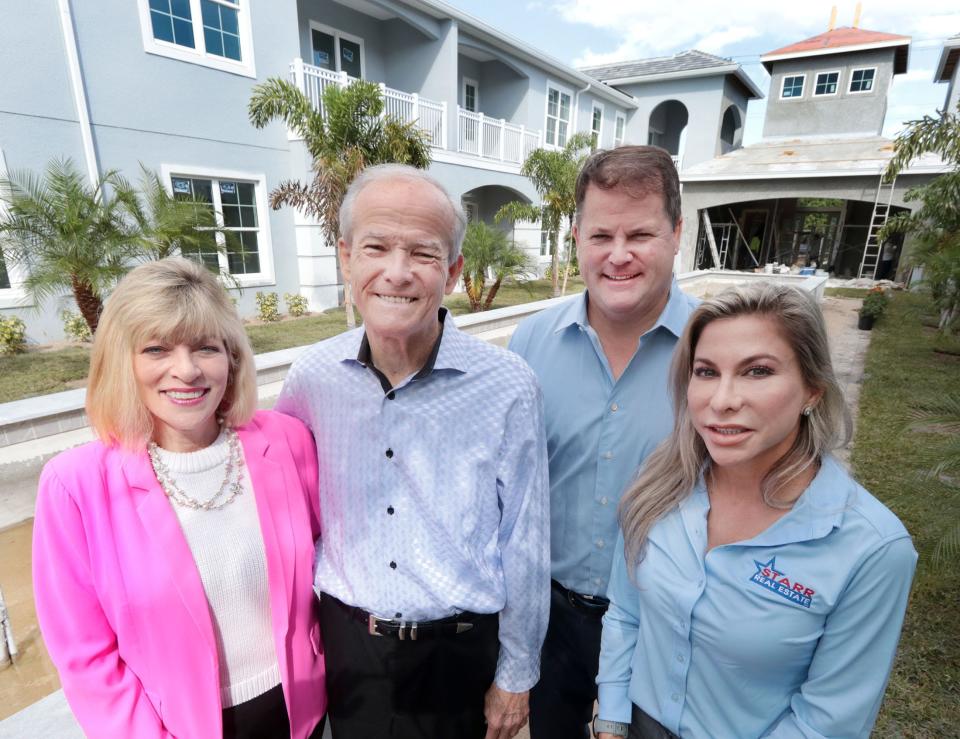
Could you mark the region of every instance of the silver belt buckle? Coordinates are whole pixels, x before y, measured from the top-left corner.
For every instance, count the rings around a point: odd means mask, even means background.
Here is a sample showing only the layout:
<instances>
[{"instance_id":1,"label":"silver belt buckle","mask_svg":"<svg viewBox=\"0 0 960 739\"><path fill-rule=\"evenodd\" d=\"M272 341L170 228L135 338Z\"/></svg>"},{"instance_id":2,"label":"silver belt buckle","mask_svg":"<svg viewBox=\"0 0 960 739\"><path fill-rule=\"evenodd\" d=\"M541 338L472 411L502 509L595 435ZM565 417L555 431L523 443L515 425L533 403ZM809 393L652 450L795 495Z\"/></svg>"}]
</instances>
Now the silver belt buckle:
<instances>
[{"instance_id":1,"label":"silver belt buckle","mask_svg":"<svg viewBox=\"0 0 960 739\"><path fill-rule=\"evenodd\" d=\"M372 614L368 614L368 633L373 636L382 637L383 635L377 631L377 624L379 619L371 613Z\"/></svg>"}]
</instances>

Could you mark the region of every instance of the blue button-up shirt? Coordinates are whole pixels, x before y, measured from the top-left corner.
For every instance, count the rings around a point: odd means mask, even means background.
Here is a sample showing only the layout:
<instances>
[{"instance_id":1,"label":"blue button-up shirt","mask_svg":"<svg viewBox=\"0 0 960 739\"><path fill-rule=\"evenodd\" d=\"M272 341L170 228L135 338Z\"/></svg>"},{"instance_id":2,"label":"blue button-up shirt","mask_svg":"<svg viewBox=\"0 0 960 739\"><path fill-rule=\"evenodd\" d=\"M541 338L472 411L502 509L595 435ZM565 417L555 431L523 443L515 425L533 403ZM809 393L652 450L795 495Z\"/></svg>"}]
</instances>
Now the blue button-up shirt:
<instances>
[{"instance_id":1,"label":"blue button-up shirt","mask_svg":"<svg viewBox=\"0 0 960 739\"><path fill-rule=\"evenodd\" d=\"M312 346L292 365L276 408L299 418L310 426L316 439L320 473L321 540L318 544L315 581L316 589L384 618L432 620L459 612L500 613L500 654L495 681L503 690L519 692L529 689L539 678L539 653L545 632L549 608L548 485L541 394L532 371L519 357L461 332L447 316L432 372L413 374L386 393L375 373L357 358L364 332L360 328Z\"/></svg>"},{"instance_id":2,"label":"blue button-up shirt","mask_svg":"<svg viewBox=\"0 0 960 739\"><path fill-rule=\"evenodd\" d=\"M643 460L672 429L673 411L668 389L668 374L673 349L698 301L684 294L674 281L667 304L653 327L640 338L638 349L619 378L615 381L597 335L587 320L587 293L520 322L508 346L530 363L543 388L549 457L552 576L567 588L583 594L602 595L606 592L618 527L616 515L618 501Z\"/></svg>"},{"instance_id":3,"label":"blue button-up shirt","mask_svg":"<svg viewBox=\"0 0 960 739\"><path fill-rule=\"evenodd\" d=\"M833 458L827 458L809 487L788 513L750 540L707 549L708 494L702 483L672 512L654 526L634 583L630 581L620 538L608 594L612 602L603 622L599 683L600 717L629 723L632 702L681 737L868 737L878 712L895 653L917 556L906 529L893 513L857 484Z\"/></svg>"}]
</instances>

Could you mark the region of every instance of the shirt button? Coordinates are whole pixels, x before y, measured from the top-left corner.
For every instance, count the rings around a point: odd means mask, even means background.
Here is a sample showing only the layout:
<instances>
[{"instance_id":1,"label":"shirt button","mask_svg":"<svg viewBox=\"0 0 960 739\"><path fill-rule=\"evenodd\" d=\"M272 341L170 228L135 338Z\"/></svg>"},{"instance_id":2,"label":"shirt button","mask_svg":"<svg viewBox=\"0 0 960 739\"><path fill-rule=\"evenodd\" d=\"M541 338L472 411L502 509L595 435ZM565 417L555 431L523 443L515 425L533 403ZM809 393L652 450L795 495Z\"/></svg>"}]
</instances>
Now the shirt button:
<instances>
[{"instance_id":1,"label":"shirt button","mask_svg":"<svg viewBox=\"0 0 960 739\"><path fill-rule=\"evenodd\" d=\"M672 693L671 698L674 702L678 702L680 699L680 695L677 693Z\"/></svg>"},{"instance_id":2,"label":"shirt button","mask_svg":"<svg viewBox=\"0 0 960 739\"><path fill-rule=\"evenodd\" d=\"M613 403L611 406L611 411L613 412L617 412L619 408L618 404L617 403Z\"/></svg>"},{"instance_id":3,"label":"shirt button","mask_svg":"<svg viewBox=\"0 0 960 739\"><path fill-rule=\"evenodd\" d=\"M395 511L395 510L393 506L389 506L388 505L387 510L388 515L393 515Z\"/></svg>"},{"instance_id":4,"label":"shirt button","mask_svg":"<svg viewBox=\"0 0 960 739\"><path fill-rule=\"evenodd\" d=\"M602 585L602 581L603 582L601 578L595 578L594 582L598 585Z\"/></svg>"},{"instance_id":5,"label":"shirt button","mask_svg":"<svg viewBox=\"0 0 960 739\"><path fill-rule=\"evenodd\" d=\"M679 663L683 663L685 660L684 656L682 654L678 654L676 658Z\"/></svg>"},{"instance_id":6,"label":"shirt button","mask_svg":"<svg viewBox=\"0 0 960 739\"><path fill-rule=\"evenodd\" d=\"M390 568L395 570L397 568L397 564L395 561L391 561L389 564L389 566Z\"/></svg>"},{"instance_id":7,"label":"shirt button","mask_svg":"<svg viewBox=\"0 0 960 739\"><path fill-rule=\"evenodd\" d=\"M609 460L613 459L613 453L609 451L608 451L603 454L603 458L607 460Z\"/></svg>"},{"instance_id":8,"label":"shirt button","mask_svg":"<svg viewBox=\"0 0 960 739\"><path fill-rule=\"evenodd\" d=\"M385 453L385 456L389 459L393 457L394 455L392 448L388 448Z\"/></svg>"},{"instance_id":9,"label":"shirt button","mask_svg":"<svg viewBox=\"0 0 960 739\"><path fill-rule=\"evenodd\" d=\"M386 395L387 399L391 400L395 399L395 392L391 390Z\"/></svg>"},{"instance_id":10,"label":"shirt button","mask_svg":"<svg viewBox=\"0 0 960 739\"><path fill-rule=\"evenodd\" d=\"M598 541L597 539L596 545L598 548L602 548L606 545L603 539L599 539Z\"/></svg>"},{"instance_id":11,"label":"shirt button","mask_svg":"<svg viewBox=\"0 0 960 739\"><path fill-rule=\"evenodd\" d=\"M599 502L600 502L601 505L606 506L608 503L608 498L606 497L602 497Z\"/></svg>"}]
</instances>

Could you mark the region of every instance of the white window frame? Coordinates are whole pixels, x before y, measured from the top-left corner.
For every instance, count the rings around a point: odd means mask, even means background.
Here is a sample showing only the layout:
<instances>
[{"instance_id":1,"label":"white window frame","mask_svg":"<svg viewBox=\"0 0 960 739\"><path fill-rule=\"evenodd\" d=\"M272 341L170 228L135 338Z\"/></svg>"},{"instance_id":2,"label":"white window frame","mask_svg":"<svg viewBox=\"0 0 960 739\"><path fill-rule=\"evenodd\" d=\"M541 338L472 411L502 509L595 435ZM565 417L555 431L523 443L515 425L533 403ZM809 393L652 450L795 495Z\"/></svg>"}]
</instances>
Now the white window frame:
<instances>
[{"instance_id":1,"label":"white window frame","mask_svg":"<svg viewBox=\"0 0 960 739\"><path fill-rule=\"evenodd\" d=\"M232 276L241 287L255 287L275 285L274 257L270 229L270 213L267 200L268 194L265 174L231 170L198 165L160 164L161 180L172 195L172 177L208 179L217 182L224 180L248 182L254 184L254 188L258 226L258 246L260 262L260 273L234 274ZM213 186L213 204L218 224L223 226L222 205L220 199L219 186ZM229 267L226 256L222 252L219 256L221 272L229 273ZM227 282L224 287L230 288L231 284Z\"/></svg>"},{"instance_id":2,"label":"white window frame","mask_svg":"<svg viewBox=\"0 0 960 739\"><path fill-rule=\"evenodd\" d=\"M565 121L568 123L566 138L568 142L574 132L573 119L575 115L574 106L574 97L572 89L563 86L548 79L546 83L546 89L544 103L544 140L545 148L552 149L562 149L566 142L559 144L559 124L563 119L559 118L560 108L560 102L558 98L558 112L555 142L551 142L547 141L548 129L547 123L549 119L549 93L552 88L562 95L565 94L569 97L570 102L569 109L569 118Z\"/></svg>"},{"instance_id":3,"label":"white window frame","mask_svg":"<svg viewBox=\"0 0 960 739\"><path fill-rule=\"evenodd\" d=\"M590 131L592 135L596 134L596 139L595 148L601 148L602 144L602 134L605 109L603 104L594 101L591 106L591 126ZM599 130L593 129L594 115L598 109L600 113Z\"/></svg>"},{"instance_id":4,"label":"white window frame","mask_svg":"<svg viewBox=\"0 0 960 739\"><path fill-rule=\"evenodd\" d=\"M626 115L618 111L615 116L615 122L613 144L614 148L623 145L625 140L626 128ZM618 125L622 120L622 126L621 135L618 139L617 132Z\"/></svg>"},{"instance_id":5,"label":"white window frame","mask_svg":"<svg viewBox=\"0 0 960 739\"><path fill-rule=\"evenodd\" d=\"M812 97L830 97L838 95L842 87L842 70L837 69L817 72L814 79L814 85L812 89ZM816 89L819 83L820 75L838 74L834 92L832 93L817 93Z\"/></svg>"},{"instance_id":6,"label":"white window frame","mask_svg":"<svg viewBox=\"0 0 960 739\"><path fill-rule=\"evenodd\" d=\"M877 67L859 67L850 70L850 75L847 89L847 93L851 95L860 95L871 94L875 92L877 85ZM852 90L853 78L855 72L872 71L874 72L871 87L869 90L862 90L856 91Z\"/></svg>"},{"instance_id":7,"label":"white window frame","mask_svg":"<svg viewBox=\"0 0 960 739\"><path fill-rule=\"evenodd\" d=\"M252 31L250 16L250 0L243 0L236 6L241 49L241 61L206 53L204 39L200 0L189 0L193 26L195 48L190 48L154 38L150 15L149 0L137 0L139 12L144 52L195 64L251 78L256 78Z\"/></svg>"},{"instance_id":8,"label":"white window frame","mask_svg":"<svg viewBox=\"0 0 960 739\"><path fill-rule=\"evenodd\" d=\"M341 56L340 42L342 38L358 45L360 50L360 64L361 74L360 79L366 79L365 50L364 38L347 33L313 20L309 20L310 36L309 40L310 54L310 63L313 63L313 51L312 31L317 30L323 33L333 36L335 40L335 57L337 72L341 72L340 66Z\"/></svg>"},{"instance_id":9,"label":"white window frame","mask_svg":"<svg viewBox=\"0 0 960 739\"><path fill-rule=\"evenodd\" d=\"M480 112L479 97L479 84L475 79L467 77L463 77L461 86L462 92L463 108L468 111L478 113ZM475 110L471 111L466 107L466 99L467 101L466 89L468 85L472 86L474 89L475 105Z\"/></svg>"},{"instance_id":10,"label":"white window frame","mask_svg":"<svg viewBox=\"0 0 960 739\"><path fill-rule=\"evenodd\" d=\"M804 99L807 91L806 82L806 73L801 74L785 74L782 79L779 99L788 101ZM787 79L794 79L798 77L802 79L801 95L797 96L785 97L784 93Z\"/></svg>"},{"instance_id":11,"label":"white window frame","mask_svg":"<svg viewBox=\"0 0 960 739\"><path fill-rule=\"evenodd\" d=\"M27 276L23 267L19 264L13 264L5 261L10 288L0 288L0 308L9 308L28 307L33 305L28 294L22 286ZM7 178L8 173L2 148L0 151L0 178ZM6 204L0 199L0 218L6 214Z\"/></svg>"}]
</instances>

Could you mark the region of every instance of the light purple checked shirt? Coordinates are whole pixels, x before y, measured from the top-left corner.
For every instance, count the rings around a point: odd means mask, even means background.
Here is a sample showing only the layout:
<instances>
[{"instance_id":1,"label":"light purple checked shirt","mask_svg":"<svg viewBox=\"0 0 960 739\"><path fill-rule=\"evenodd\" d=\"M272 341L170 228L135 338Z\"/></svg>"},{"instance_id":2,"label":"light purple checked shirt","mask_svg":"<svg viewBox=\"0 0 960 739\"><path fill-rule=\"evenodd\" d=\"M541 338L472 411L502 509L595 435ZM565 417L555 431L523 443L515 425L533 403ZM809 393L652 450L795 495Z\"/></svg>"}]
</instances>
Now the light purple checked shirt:
<instances>
[{"instance_id":1,"label":"light purple checked shirt","mask_svg":"<svg viewBox=\"0 0 960 739\"><path fill-rule=\"evenodd\" d=\"M294 362L275 408L307 422L316 437L320 472L321 539L317 548L315 589L382 617L421 621L447 617L459 611L500 614L500 652L495 680L500 689L518 693L530 689L539 679L539 655L548 620L550 563L547 461L540 390L532 371L520 357L461 332L447 315L433 370L421 379L411 375L386 394L374 372L357 360L364 329L353 330L312 346Z\"/></svg>"}]
</instances>

